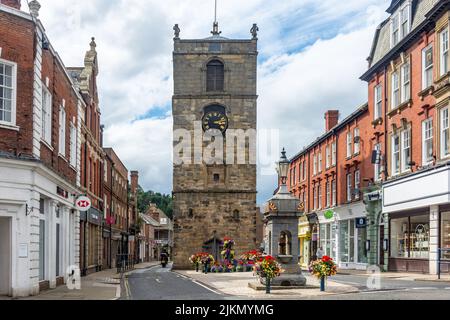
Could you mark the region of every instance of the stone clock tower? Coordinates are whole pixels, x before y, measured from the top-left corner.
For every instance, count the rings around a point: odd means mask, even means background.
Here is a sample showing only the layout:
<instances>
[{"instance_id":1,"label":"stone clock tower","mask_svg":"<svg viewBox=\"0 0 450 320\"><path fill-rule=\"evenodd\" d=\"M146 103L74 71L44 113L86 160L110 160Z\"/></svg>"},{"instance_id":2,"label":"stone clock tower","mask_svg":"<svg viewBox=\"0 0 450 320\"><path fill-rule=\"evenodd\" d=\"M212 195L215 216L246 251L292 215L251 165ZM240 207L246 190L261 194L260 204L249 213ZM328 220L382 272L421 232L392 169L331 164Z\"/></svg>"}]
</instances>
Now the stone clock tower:
<instances>
[{"instance_id":1,"label":"stone clock tower","mask_svg":"<svg viewBox=\"0 0 450 320\"><path fill-rule=\"evenodd\" d=\"M256 140L250 133L256 132L257 112L257 25L251 29L252 38L247 40L235 40L222 37L218 29L218 24L214 23L212 36L204 39L180 39L180 28L175 24L174 53L174 91L173 102L174 158L180 158L179 146L182 141L188 148L182 152L183 162L174 161L173 179L174 213L174 245L173 252L174 268L189 268L189 256L198 252L209 252L216 257L220 257L221 245L226 236L235 240L237 254L260 247L256 240L256 162L254 158L256 153ZM212 163L201 157L211 142L203 137L209 132L216 132L223 140L223 150L219 149L213 152L213 156L223 156L223 160ZM239 161L238 148L230 148L231 144L239 145L238 140L244 138L244 161Z\"/></svg>"}]
</instances>

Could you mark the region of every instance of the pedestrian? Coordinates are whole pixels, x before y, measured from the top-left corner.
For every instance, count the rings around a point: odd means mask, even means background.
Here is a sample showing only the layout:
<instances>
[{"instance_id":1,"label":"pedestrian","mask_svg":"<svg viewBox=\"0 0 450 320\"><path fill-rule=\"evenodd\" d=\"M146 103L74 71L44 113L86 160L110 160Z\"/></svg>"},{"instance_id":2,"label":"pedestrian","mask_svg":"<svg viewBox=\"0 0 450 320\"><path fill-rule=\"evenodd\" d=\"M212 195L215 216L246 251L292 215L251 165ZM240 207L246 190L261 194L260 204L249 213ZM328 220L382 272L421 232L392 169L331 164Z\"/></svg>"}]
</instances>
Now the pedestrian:
<instances>
[{"instance_id":1,"label":"pedestrian","mask_svg":"<svg viewBox=\"0 0 450 320\"><path fill-rule=\"evenodd\" d=\"M316 256L317 254L317 259L320 260L322 259L325 254L322 245L317 251Z\"/></svg>"}]
</instances>

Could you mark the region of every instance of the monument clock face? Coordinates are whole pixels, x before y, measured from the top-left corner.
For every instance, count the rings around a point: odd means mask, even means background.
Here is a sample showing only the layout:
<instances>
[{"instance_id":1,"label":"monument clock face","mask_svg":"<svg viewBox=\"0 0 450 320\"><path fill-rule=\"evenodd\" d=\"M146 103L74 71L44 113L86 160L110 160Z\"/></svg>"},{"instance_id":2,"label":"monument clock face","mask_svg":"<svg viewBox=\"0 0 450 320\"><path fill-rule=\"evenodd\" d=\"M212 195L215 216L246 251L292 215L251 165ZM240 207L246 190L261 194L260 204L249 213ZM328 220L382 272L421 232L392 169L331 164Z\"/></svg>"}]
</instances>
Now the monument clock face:
<instances>
[{"instance_id":1,"label":"monument clock face","mask_svg":"<svg viewBox=\"0 0 450 320\"><path fill-rule=\"evenodd\" d=\"M223 133L228 129L228 125L229 123L228 118L224 112L218 111L209 111L207 112L206 112L203 118L203 130L206 131L211 129L215 129L219 130Z\"/></svg>"}]
</instances>

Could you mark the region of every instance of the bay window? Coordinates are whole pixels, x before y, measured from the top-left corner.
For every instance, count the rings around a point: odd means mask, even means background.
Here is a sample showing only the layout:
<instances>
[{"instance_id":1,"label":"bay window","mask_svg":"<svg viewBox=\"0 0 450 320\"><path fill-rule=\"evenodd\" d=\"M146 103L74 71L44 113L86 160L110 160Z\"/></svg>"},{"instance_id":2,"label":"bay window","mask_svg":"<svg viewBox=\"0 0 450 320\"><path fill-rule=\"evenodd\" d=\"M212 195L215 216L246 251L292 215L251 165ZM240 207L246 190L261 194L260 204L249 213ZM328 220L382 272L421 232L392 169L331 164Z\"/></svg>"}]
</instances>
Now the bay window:
<instances>
[{"instance_id":1,"label":"bay window","mask_svg":"<svg viewBox=\"0 0 450 320\"><path fill-rule=\"evenodd\" d=\"M382 118L382 88L381 84L379 85L377 85L374 90L374 100L375 98L374 105L374 120L376 120L380 118Z\"/></svg>"},{"instance_id":2,"label":"bay window","mask_svg":"<svg viewBox=\"0 0 450 320\"><path fill-rule=\"evenodd\" d=\"M392 175L398 175L400 172L400 139L398 134L394 134L391 139L391 150L392 158L391 162L392 168Z\"/></svg>"},{"instance_id":3,"label":"bay window","mask_svg":"<svg viewBox=\"0 0 450 320\"><path fill-rule=\"evenodd\" d=\"M0 59L0 124L15 126L16 122L16 86L17 88L16 79L16 64L8 62Z\"/></svg>"},{"instance_id":4,"label":"bay window","mask_svg":"<svg viewBox=\"0 0 450 320\"><path fill-rule=\"evenodd\" d=\"M393 72L391 76L391 86L392 90L391 105L391 109L395 109L399 105L400 101L400 96L399 77L398 72Z\"/></svg>"},{"instance_id":5,"label":"bay window","mask_svg":"<svg viewBox=\"0 0 450 320\"><path fill-rule=\"evenodd\" d=\"M422 165L426 165L433 161L433 123L432 118L430 118L422 122Z\"/></svg>"},{"instance_id":6,"label":"bay window","mask_svg":"<svg viewBox=\"0 0 450 320\"><path fill-rule=\"evenodd\" d=\"M440 76L442 76L448 72L448 63L449 43L449 29L447 28L440 33Z\"/></svg>"},{"instance_id":7,"label":"bay window","mask_svg":"<svg viewBox=\"0 0 450 320\"><path fill-rule=\"evenodd\" d=\"M449 156L450 154L450 137L449 116L449 108L447 107L440 111L441 125L440 131L441 151L441 158L445 158Z\"/></svg>"},{"instance_id":8,"label":"bay window","mask_svg":"<svg viewBox=\"0 0 450 320\"><path fill-rule=\"evenodd\" d=\"M411 154L411 131L410 129L406 129L401 132L401 145L402 149L401 158L401 166L402 172L404 172L410 170Z\"/></svg>"},{"instance_id":9,"label":"bay window","mask_svg":"<svg viewBox=\"0 0 450 320\"><path fill-rule=\"evenodd\" d=\"M433 48L432 46L428 46L428 47L422 50L422 88L423 90L433 85Z\"/></svg>"},{"instance_id":10,"label":"bay window","mask_svg":"<svg viewBox=\"0 0 450 320\"><path fill-rule=\"evenodd\" d=\"M402 65L401 70L402 89L401 92L401 102L403 103L409 100L410 98L410 66L409 62Z\"/></svg>"}]
</instances>

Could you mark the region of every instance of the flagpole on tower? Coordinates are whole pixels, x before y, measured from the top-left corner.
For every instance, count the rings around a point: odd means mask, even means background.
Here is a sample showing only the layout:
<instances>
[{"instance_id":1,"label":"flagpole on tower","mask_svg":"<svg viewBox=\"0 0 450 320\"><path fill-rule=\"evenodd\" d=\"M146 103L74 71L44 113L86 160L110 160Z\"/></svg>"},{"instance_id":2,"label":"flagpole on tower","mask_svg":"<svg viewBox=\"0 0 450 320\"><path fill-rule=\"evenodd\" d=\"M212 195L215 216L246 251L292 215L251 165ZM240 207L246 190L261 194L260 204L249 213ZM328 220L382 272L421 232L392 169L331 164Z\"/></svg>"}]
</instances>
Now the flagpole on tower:
<instances>
[{"instance_id":1,"label":"flagpole on tower","mask_svg":"<svg viewBox=\"0 0 450 320\"><path fill-rule=\"evenodd\" d=\"M211 33L214 35L219 35L222 33L219 30L217 19L217 0L215 0L214 18L213 29L213 31Z\"/></svg>"}]
</instances>

